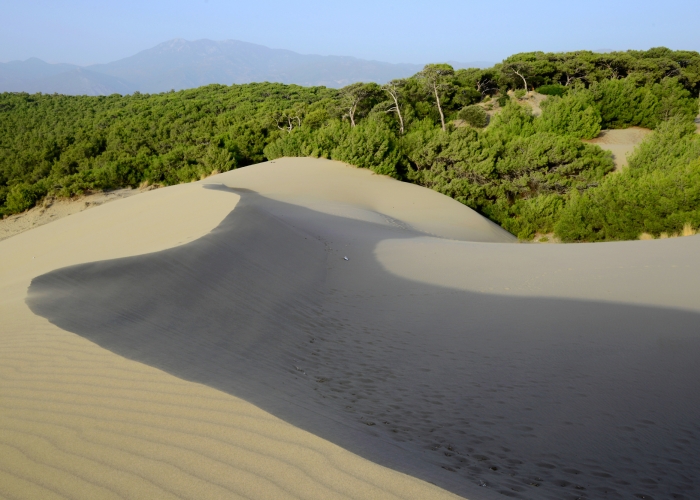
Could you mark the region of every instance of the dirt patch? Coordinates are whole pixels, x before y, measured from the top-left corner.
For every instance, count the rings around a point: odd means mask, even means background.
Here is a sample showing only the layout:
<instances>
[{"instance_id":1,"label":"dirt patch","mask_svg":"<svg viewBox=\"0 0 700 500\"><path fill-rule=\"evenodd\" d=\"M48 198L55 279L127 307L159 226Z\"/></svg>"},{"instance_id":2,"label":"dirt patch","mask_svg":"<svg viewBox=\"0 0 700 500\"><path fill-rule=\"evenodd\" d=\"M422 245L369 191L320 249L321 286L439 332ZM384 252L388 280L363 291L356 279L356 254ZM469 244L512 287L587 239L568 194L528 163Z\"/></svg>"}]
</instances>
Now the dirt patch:
<instances>
[{"instance_id":1,"label":"dirt patch","mask_svg":"<svg viewBox=\"0 0 700 500\"><path fill-rule=\"evenodd\" d=\"M540 116L542 113L541 105L549 96L535 92L528 92L526 96L518 101L519 102L531 108L532 112L534 116Z\"/></svg>"},{"instance_id":2,"label":"dirt patch","mask_svg":"<svg viewBox=\"0 0 700 500\"><path fill-rule=\"evenodd\" d=\"M601 131L600 135L594 139L582 141L592 144L595 144L605 150L612 152L616 170L617 172L628 165L628 157L634 150L652 131L648 129L639 127L631 127L626 129L606 130Z\"/></svg>"},{"instance_id":3,"label":"dirt patch","mask_svg":"<svg viewBox=\"0 0 700 500\"><path fill-rule=\"evenodd\" d=\"M540 116L542 113L541 104L549 96L535 92L529 92L526 96L521 99L516 99L512 90L509 94L511 98L515 100L519 104L530 108L534 116ZM477 104L477 106L482 107L485 111L488 117L488 124L498 114L500 113L503 108L498 104L497 99L493 98ZM464 127L469 125L464 120L460 119L450 121L456 127Z\"/></svg>"}]
</instances>

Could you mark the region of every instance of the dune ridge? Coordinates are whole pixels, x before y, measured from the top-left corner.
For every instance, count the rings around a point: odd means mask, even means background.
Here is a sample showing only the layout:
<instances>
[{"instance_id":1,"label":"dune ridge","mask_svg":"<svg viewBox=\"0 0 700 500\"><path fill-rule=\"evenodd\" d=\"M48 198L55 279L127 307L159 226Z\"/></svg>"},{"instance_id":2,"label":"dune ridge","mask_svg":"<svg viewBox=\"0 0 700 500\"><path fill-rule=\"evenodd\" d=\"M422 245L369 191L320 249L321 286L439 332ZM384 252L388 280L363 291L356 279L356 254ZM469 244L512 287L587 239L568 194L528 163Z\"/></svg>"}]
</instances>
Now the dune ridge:
<instances>
[{"instance_id":1,"label":"dune ridge","mask_svg":"<svg viewBox=\"0 0 700 500\"><path fill-rule=\"evenodd\" d=\"M10 498L394 498L456 498L452 494L411 477L380 467L321 439L304 432L239 399L201 385L188 382L145 365L124 359L31 313L24 302L31 278L66 266L158 252L200 238L217 226L238 203L238 195L202 189L201 184L190 184L154 191L82 212L0 242L0 391L0 496Z\"/></svg>"},{"instance_id":2,"label":"dune ridge","mask_svg":"<svg viewBox=\"0 0 700 500\"><path fill-rule=\"evenodd\" d=\"M449 498L449 493L406 475L372 464L358 455L470 498L562 498L623 498L632 494L655 498L693 498L697 485L698 414L697 253L700 238L587 245L536 246L511 244L515 239L467 208L435 193L325 160L286 159L225 174L200 183L163 189L84 212L0 242L1 287L2 343L0 422L2 494L11 497L256 497ZM28 305L52 323L32 314L23 302L30 281Z\"/></svg>"},{"instance_id":3,"label":"dune ridge","mask_svg":"<svg viewBox=\"0 0 700 500\"><path fill-rule=\"evenodd\" d=\"M697 485L700 391L696 354L698 350L698 237L661 241L549 246L513 245L514 239L466 207L435 193L326 160L284 159L209 178L201 191L241 199L213 231L184 245L146 255L77 265L35 277L29 290L28 305L37 314L120 355L240 397L294 425L364 457L471 498L490 498L499 493L516 498L623 498L635 495L650 498L692 498Z\"/></svg>"}]
</instances>

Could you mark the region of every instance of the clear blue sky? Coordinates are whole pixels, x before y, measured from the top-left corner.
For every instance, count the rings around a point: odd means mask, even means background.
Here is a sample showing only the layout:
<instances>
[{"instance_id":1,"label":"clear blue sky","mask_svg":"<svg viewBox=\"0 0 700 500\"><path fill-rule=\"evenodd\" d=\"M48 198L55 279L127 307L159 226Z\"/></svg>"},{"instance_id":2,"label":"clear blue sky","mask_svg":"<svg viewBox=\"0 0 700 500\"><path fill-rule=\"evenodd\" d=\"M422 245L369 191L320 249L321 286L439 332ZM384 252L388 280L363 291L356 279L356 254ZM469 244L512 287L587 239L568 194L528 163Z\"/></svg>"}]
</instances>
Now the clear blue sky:
<instances>
[{"instance_id":1,"label":"clear blue sky","mask_svg":"<svg viewBox=\"0 0 700 500\"><path fill-rule=\"evenodd\" d=\"M304 53L347 55L384 61L421 63L454 60L466 62L481 60L496 62L513 53L532 50L559 51L582 49L601 50L644 49L657 46L700 51L700 0L615 0L559 1L386 0L252 0L248 1L222 0L74 0L0 0L0 61L21 60L34 56L48 61L84 64L116 60L173 38L222 40L236 39Z\"/></svg>"}]
</instances>

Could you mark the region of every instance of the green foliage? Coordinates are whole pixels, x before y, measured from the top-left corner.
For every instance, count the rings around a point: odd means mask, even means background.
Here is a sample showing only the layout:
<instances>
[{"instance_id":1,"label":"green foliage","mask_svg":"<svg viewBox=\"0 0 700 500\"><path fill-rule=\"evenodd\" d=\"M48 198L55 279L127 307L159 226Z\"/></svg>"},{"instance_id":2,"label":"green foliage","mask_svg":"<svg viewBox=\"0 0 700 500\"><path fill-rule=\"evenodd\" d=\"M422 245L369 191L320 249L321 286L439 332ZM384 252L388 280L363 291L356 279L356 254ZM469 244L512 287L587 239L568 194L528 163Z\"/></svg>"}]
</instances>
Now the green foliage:
<instances>
[{"instance_id":1,"label":"green foliage","mask_svg":"<svg viewBox=\"0 0 700 500\"><path fill-rule=\"evenodd\" d=\"M417 80L421 83L425 93L429 94L434 101L439 114L442 130L446 130L445 112L444 105L449 95L454 93L454 86L453 82L454 70L449 64L427 64L423 70L416 75Z\"/></svg>"},{"instance_id":2,"label":"green foliage","mask_svg":"<svg viewBox=\"0 0 700 500\"><path fill-rule=\"evenodd\" d=\"M651 85L643 85L639 77L629 77L624 79L608 80L592 86L592 90L602 118L602 127L607 128L623 128L631 126L639 126L649 128L654 128L663 121L676 117L689 121L693 120L697 113L697 100L693 99L688 91L674 78L664 78L658 83Z\"/></svg>"},{"instance_id":3,"label":"green foliage","mask_svg":"<svg viewBox=\"0 0 700 500\"><path fill-rule=\"evenodd\" d=\"M356 126L356 121L367 115L373 108L383 97L383 92L380 86L375 83L366 83L358 82L341 89L341 101L340 105L343 111L343 117L349 119L352 127Z\"/></svg>"},{"instance_id":4,"label":"green foliage","mask_svg":"<svg viewBox=\"0 0 700 500\"><path fill-rule=\"evenodd\" d=\"M584 143L572 137L535 132L532 116L527 109L512 102L497 118L485 132L480 134L473 129L460 128L450 132L442 132L424 122L408 132L401 144L408 164L407 177L417 183L437 190L483 213L522 238L531 238L536 231L551 231L567 194L575 189L587 189L596 185L613 167L610 156L598 148Z\"/></svg>"},{"instance_id":5,"label":"green foliage","mask_svg":"<svg viewBox=\"0 0 700 500\"><path fill-rule=\"evenodd\" d=\"M577 82L583 82L588 85L609 80L624 79L631 76L643 85L652 85L661 82L665 77L673 76L695 98L700 92L700 53L691 51L673 51L662 47L643 51L614 52L601 54L588 51L580 51L564 53L555 53L533 52L516 54L506 59L493 69L499 87L505 86L510 89L524 88L523 79L513 71L517 71L526 78L529 88L538 88L549 85L561 85L567 87Z\"/></svg>"},{"instance_id":6,"label":"green foliage","mask_svg":"<svg viewBox=\"0 0 700 500\"><path fill-rule=\"evenodd\" d=\"M694 133L694 128L676 119L665 123L637 150L624 171L607 177L599 188L580 194L574 192L568 204L561 212L560 219L556 225L556 233L565 241L592 241L633 239L646 232L658 236L661 232L678 233L687 222L696 227L700 226L700 136Z\"/></svg>"},{"instance_id":7,"label":"green foliage","mask_svg":"<svg viewBox=\"0 0 700 500\"><path fill-rule=\"evenodd\" d=\"M392 129L379 119L368 119L353 127L339 121L333 122L319 129L314 130L306 127L302 127L281 137L276 141L265 148L265 154L270 159L288 156L300 156L323 157L345 162L363 168L367 168L381 174L400 178L398 167L400 163L400 154L397 147L398 140Z\"/></svg>"},{"instance_id":8,"label":"green foliage","mask_svg":"<svg viewBox=\"0 0 700 500\"><path fill-rule=\"evenodd\" d=\"M483 107L475 105L471 105L463 108L458 114L458 118L462 120L473 127L482 128L488 125L488 116Z\"/></svg>"},{"instance_id":9,"label":"green foliage","mask_svg":"<svg viewBox=\"0 0 700 500\"><path fill-rule=\"evenodd\" d=\"M639 82L632 78L609 80L597 84L592 87L598 107L601 111L602 123L605 128L623 128L631 126L639 126L652 128L656 125L655 112L658 102L650 88L643 86L638 86Z\"/></svg>"},{"instance_id":10,"label":"green foliage","mask_svg":"<svg viewBox=\"0 0 700 500\"><path fill-rule=\"evenodd\" d=\"M18 213L33 207L37 199L37 195L34 189L29 185L25 183L21 183L12 187L7 195L6 204L6 209L7 213Z\"/></svg>"},{"instance_id":11,"label":"green foliage","mask_svg":"<svg viewBox=\"0 0 700 500\"><path fill-rule=\"evenodd\" d=\"M528 136L535 133L534 117L530 108L521 105L511 100L509 100L501 112L493 117L491 124L490 131L492 135L498 135L505 141L507 138L517 136Z\"/></svg>"},{"instance_id":12,"label":"green foliage","mask_svg":"<svg viewBox=\"0 0 700 500\"><path fill-rule=\"evenodd\" d=\"M281 133L274 117L292 110L305 119L307 113L312 116L311 123L317 126L329 120L338 94L337 90L265 83L235 86L212 85L195 89L165 94L99 97L0 93L0 212L9 213L27 209L48 193L69 196L89 191L139 185L143 181L168 185L198 179L215 171L221 172L265 160L263 149ZM32 192L14 187L19 185L32 187Z\"/></svg>"},{"instance_id":13,"label":"green foliage","mask_svg":"<svg viewBox=\"0 0 700 500\"><path fill-rule=\"evenodd\" d=\"M558 220L560 212L564 205L565 201L565 197L558 194L546 194L535 197L520 199L515 202L512 206L506 209L510 213L510 217L504 218L503 227L520 238L525 240L530 239L538 232L543 233L553 232L555 224Z\"/></svg>"},{"instance_id":14,"label":"green foliage","mask_svg":"<svg viewBox=\"0 0 700 500\"><path fill-rule=\"evenodd\" d=\"M400 159L400 155L397 149L397 140L392 130L381 121L375 119L362 122L343 137L331 154L332 159L342 161L363 168L368 168L380 174L393 176L399 178L397 167Z\"/></svg>"},{"instance_id":15,"label":"green foliage","mask_svg":"<svg viewBox=\"0 0 700 500\"><path fill-rule=\"evenodd\" d=\"M579 88L561 97L553 96L542 103L543 114L537 123L538 130L563 135L569 135L581 139L591 139L596 137L600 134L602 118L599 110L595 104L593 93L585 88Z\"/></svg>"},{"instance_id":16,"label":"green foliage","mask_svg":"<svg viewBox=\"0 0 700 500\"><path fill-rule=\"evenodd\" d=\"M510 101L510 97L509 96L506 92L502 92L497 99L497 102L500 107L505 107L508 103Z\"/></svg>"},{"instance_id":17,"label":"green foliage","mask_svg":"<svg viewBox=\"0 0 700 500\"><path fill-rule=\"evenodd\" d=\"M555 96L561 97L565 95L567 91L567 87L563 85L559 84L549 84L541 86L536 89L537 92L544 95Z\"/></svg>"}]
</instances>

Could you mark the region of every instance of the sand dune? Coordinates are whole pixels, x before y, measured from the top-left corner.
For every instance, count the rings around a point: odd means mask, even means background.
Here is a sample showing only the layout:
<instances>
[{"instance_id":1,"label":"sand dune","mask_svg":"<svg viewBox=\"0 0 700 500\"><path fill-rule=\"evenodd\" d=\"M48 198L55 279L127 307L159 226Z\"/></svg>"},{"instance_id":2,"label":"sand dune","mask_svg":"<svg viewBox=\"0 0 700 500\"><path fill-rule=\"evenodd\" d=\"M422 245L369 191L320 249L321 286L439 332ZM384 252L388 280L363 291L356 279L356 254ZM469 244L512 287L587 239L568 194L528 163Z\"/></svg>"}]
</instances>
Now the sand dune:
<instances>
[{"instance_id":1,"label":"sand dune","mask_svg":"<svg viewBox=\"0 0 700 500\"><path fill-rule=\"evenodd\" d=\"M3 276L0 304L14 320L3 327L3 375L0 444L25 461L5 460L0 468L17 490L0 486L2 494L42 487L67 495L74 480L97 495L149 496L150 487L189 497L200 488L210 496L420 498L448 496L447 490L468 498L688 498L697 498L700 442L700 350L699 237L591 245L518 245L513 237L469 209L434 192L325 160L283 159L215 176L200 183L155 191L76 215L0 243L0 262L14 264ZM27 249L50 248L31 262ZM62 249L57 238L72 244Z\"/></svg>"},{"instance_id":2,"label":"sand dune","mask_svg":"<svg viewBox=\"0 0 700 500\"><path fill-rule=\"evenodd\" d=\"M33 277L65 266L161 251L200 238L216 227L237 204L238 195L203 189L198 183L154 191L82 212L0 242L0 470L0 498L200 498L454 498L451 494L426 483L379 466L294 427L237 398L116 355L83 338L63 330L32 314L25 304L27 289Z\"/></svg>"}]
</instances>

